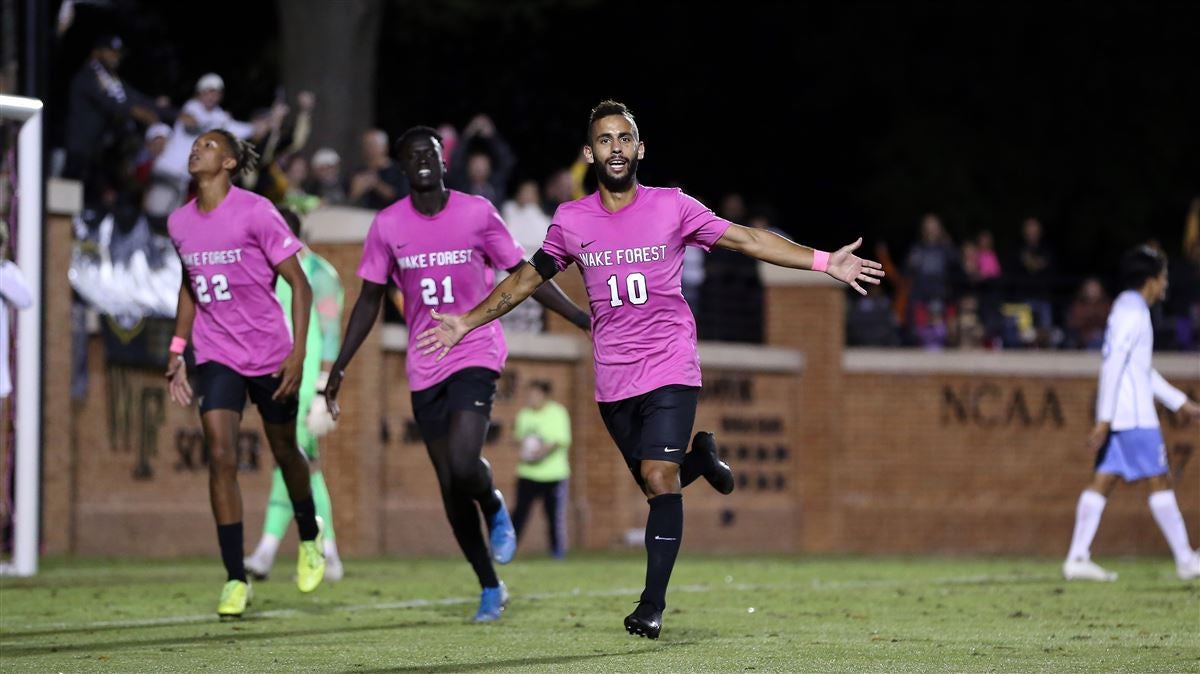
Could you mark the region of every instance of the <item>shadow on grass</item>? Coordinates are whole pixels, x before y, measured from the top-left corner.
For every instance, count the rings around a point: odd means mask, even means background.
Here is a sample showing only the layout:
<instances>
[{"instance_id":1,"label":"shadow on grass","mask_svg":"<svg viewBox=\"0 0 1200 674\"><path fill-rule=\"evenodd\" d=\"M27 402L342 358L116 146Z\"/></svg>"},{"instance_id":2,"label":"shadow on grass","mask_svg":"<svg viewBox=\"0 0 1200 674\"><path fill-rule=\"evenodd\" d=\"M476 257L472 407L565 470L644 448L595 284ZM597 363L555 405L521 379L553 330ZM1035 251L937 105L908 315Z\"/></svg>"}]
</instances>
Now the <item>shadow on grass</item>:
<instances>
[{"instance_id":1,"label":"shadow on grass","mask_svg":"<svg viewBox=\"0 0 1200 674\"><path fill-rule=\"evenodd\" d=\"M694 640L662 643L637 649L617 652L603 652L586 654L556 655L470 662L436 664L417 664L400 666L393 668L365 669L358 668L346 670L345 674L381 674L411 672L458 672L489 671L506 667L523 667L543 665L556 665L614 657L637 656L665 649L694 645Z\"/></svg>"},{"instance_id":2,"label":"shadow on grass","mask_svg":"<svg viewBox=\"0 0 1200 674\"><path fill-rule=\"evenodd\" d=\"M231 632L223 630L218 633L206 633L199 635L186 635L148 639L131 639L120 641L99 641L80 644L49 644L30 646L6 644L2 650L5 658L41 655L50 653L109 652L133 649L175 645L182 646L221 643L236 643L250 641L312 636L348 635L353 633L426 627L446 624L438 621L421 620L412 622L389 622L339 628L335 627L323 627L319 629L282 631L244 632ZM206 626L216 628L234 625L250 625L258 621L245 620L236 622L212 623ZM258 624L268 624L266 620Z\"/></svg>"}]
</instances>

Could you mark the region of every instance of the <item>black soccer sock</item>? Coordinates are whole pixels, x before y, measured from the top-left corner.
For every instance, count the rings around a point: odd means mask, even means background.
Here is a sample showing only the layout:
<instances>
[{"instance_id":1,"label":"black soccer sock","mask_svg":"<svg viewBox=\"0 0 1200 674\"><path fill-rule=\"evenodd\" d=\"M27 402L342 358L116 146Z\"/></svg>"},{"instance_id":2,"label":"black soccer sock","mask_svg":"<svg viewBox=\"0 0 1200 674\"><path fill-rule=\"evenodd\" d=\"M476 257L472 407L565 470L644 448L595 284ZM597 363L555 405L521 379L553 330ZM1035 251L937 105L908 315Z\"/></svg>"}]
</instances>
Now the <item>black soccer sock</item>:
<instances>
[{"instance_id":1,"label":"black soccer sock","mask_svg":"<svg viewBox=\"0 0 1200 674\"><path fill-rule=\"evenodd\" d=\"M486 477L486 488L481 490L475 497L483 514L489 521L501 507L501 501L496 492L492 478L492 474L490 469L485 460L481 459L481 463L486 467L480 469Z\"/></svg>"},{"instance_id":2,"label":"black soccer sock","mask_svg":"<svg viewBox=\"0 0 1200 674\"><path fill-rule=\"evenodd\" d=\"M700 477L706 474L711 468L713 464L712 460L712 456L708 451L700 449L694 449L687 453L681 466L680 473L680 477L681 487L686 487Z\"/></svg>"},{"instance_id":3,"label":"black soccer sock","mask_svg":"<svg viewBox=\"0 0 1200 674\"><path fill-rule=\"evenodd\" d=\"M482 588L498 587L499 580L494 568L491 556L480 525L479 514L472 498L451 494L443 494L443 503L455 537L463 553L475 572Z\"/></svg>"},{"instance_id":4,"label":"black soccer sock","mask_svg":"<svg viewBox=\"0 0 1200 674\"><path fill-rule=\"evenodd\" d=\"M292 500L293 509L298 528L299 537L301 541L306 541L316 539L318 532L318 526L316 520L316 509L314 501L310 492L310 495L300 500Z\"/></svg>"},{"instance_id":5,"label":"black soccer sock","mask_svg":"<svg viewBox=\"0 0 1200 674\"><path fill-rule=\"evenodd\" d=\"M244 534L242 521L233 524L217 525L218 539L223 563L227 572L227 579L246 582L247 578L244 566Z\"/></svg>"},{"instance_id":6,"label":"black soccer sock","mask_svg":"<svg viewBox=\"0 0 1200 674\"><path fill-rule=\"evenodd\" d=\"M647 564L645 589L641 596L641 601L650 602L660 610L666 609L665 597L667 588L681 542L683 527L683 517L682 494L664 494L651 498L648 502L650 507L645 534L645 544L647 552Z\"/></svg>"}]
</instances>

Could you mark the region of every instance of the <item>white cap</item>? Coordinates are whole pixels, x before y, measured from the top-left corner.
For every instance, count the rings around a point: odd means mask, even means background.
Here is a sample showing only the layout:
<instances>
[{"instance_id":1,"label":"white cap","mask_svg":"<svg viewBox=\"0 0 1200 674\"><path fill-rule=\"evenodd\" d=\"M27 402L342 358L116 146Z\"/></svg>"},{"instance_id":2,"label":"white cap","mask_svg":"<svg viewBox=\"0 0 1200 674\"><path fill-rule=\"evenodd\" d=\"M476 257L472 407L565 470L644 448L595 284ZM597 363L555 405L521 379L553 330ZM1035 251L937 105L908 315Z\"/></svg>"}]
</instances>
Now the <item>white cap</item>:
<instances>
[{"instance_id":1,"label":"white cap","mask_svg":"<svg viewBox=\"0 0 1200 674\"><path fill-rule=\"evenodd\" d=\"M196 87L196 92L202 92L206 90L224 90L224 81L217 73L207 73L200 78L197 82Z\"/></svg>"},{"instance_id":2,"label":"white cap","mask_svg":"<svg viewBox=\"0 0 1200 674\"><path fill-rule=\"evenodd\" d=\"M145 141L148 142L157 138L166 138L170 136L172 132L171 127L161 122L152 125L145 131Z\"/></svg>"},{"instance_id":3,"label":"white cap","mask_svg":"<svg viewBox=\"0 0 1200 674\"><path fill-rule=\"evenodd\" d=\"M313 168L336 165L340 163L340 157L336 151L331 148L326 147L322 147L315 152L312 158L311 164Z\"/></svg>"}]
</instances>

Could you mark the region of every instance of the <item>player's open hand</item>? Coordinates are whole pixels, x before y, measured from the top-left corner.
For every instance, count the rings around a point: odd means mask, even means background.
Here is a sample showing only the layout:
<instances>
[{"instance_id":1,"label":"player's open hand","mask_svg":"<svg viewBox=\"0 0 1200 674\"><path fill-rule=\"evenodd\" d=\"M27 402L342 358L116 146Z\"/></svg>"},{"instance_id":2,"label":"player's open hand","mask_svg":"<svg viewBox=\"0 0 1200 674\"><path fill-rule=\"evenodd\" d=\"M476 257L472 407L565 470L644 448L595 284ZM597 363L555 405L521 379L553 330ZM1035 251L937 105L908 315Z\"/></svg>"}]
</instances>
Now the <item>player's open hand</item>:
<instances>
[{"instance_id":1,"label":"player's open hand","mask_svg":"<svg viewBox=\"0 0 1200 674\"><path fill-rule=\"evenodd\" d=\"M277 370L274 375L280 379L280 384L272 396L273 400L280 401L295 396L298 391L302 378L303 362L306 354L303 349L293 349Z\"/></svg>"},{"instance_id":2,"label":"player's open hand","mask_svg":"<svg viewBox=\"0 0 1200 674\"><path fill-rule=\"evenodd\" d=\"M861 237L855 241L832 253L829 259L826 273L835 278L849 285L862 295L868 294L860 283L878 285L881 278L885 275L881 264L875 261L862 259L853 253L861 246L863 241Z\"/></svg>"},{"instance_id":3,"label":"player's open hand","mask_svg":"<svg viewBox=\"0 0 1200 674\"><path fill-rule=\"evenodd\" d=\"M170 361L165 375L168 380L169 397L180 405L186 407L191 404L192 396L192 390L187 377L186 364L183 355L173 354Z\"/></svg>"},{"instance_id":4,"label":"player's open hand","mask_svg":"<svg viewBox=\"0 0 1200 674\"><path fill-rule=\"evenodd\" d=\"M344 375L344 369L335 366L329 373L325 386L324 393L325 400L330 414L333 420L336 421L340 415L340 407L336 400Z\"/></svg>"},{"instance_id":5,"label":"player's open hand","mask_svg":"<svg viewBox=\"0 0 1200 674\"><path fill-rule=\"evenodd\" d=\"M1110 424L1107 422L1097 422L1089 432L1087 437L1085 446L1088 451L1092 453L1097 452L1106 441L1110 432Z\"/></svg>"},{"instance_id":6,"label":"player's open hand","mask_svg":"<svg viewBox=\"0 0 1200 674\"><path fill-rule=\"evenodd\" d=\"M416 349L423 355L430 355L438 351L436 360L440 361L445 357L449 350L461 340L469 330L462 316L453 314L443 314L431 309L431 315L438 324L434 327L420 333L417 337Z\"/></svg>"}]
</instances>

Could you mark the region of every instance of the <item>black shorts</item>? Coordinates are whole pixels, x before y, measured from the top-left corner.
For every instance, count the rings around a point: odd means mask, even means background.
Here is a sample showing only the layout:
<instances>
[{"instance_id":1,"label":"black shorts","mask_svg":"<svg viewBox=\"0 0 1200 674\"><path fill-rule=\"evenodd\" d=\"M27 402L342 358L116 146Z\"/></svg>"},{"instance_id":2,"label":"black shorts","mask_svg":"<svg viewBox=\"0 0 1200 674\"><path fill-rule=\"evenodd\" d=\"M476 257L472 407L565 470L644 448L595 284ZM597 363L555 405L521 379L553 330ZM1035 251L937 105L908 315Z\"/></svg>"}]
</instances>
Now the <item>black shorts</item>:
<instances>
[{"instance_id":1,"label":"black shorts","mask_svg":"<svg viewBox=\"0 0 1200 674\"><path fill-rule=\"evenodd\" d=\"M412 408L417 425L426 443L449 433L451 413L455 411L467 411L479 413L489 418L497 388L498 372L482 367L468 367L453 374L429 388L411 392Z\"/></svg>"},{"instance_id":2,"label":"black shorts","mask_svg":"<svg viewBox=\"0 0 1200 674\"><path fill-rule=\"evenodd\" d=\"M217 409L231 410L242 414L246 405L247 396L258 408L264 423L279 424L294 422L298 413L298 400L296 396L278 401L271 399L282 379L272 375L245 376L223 364L213 361L208 361L197 366L197 380L196 393L201 414Z\"/></svg>"},{"instance_id":3,"label":"black shorts","mask_svg":"<svg viewBox=\"0 0 1200 674\"><path fill-rule=\"evenodd\" d=\"M686 454L698 404L700 388L684 385L667 385L628 399L599 403L600 414L611 436L624 456L627 465L637 481L641 484L640 462L644 460L656 460L682 463Z\"/></svg>"}]
</instances>

